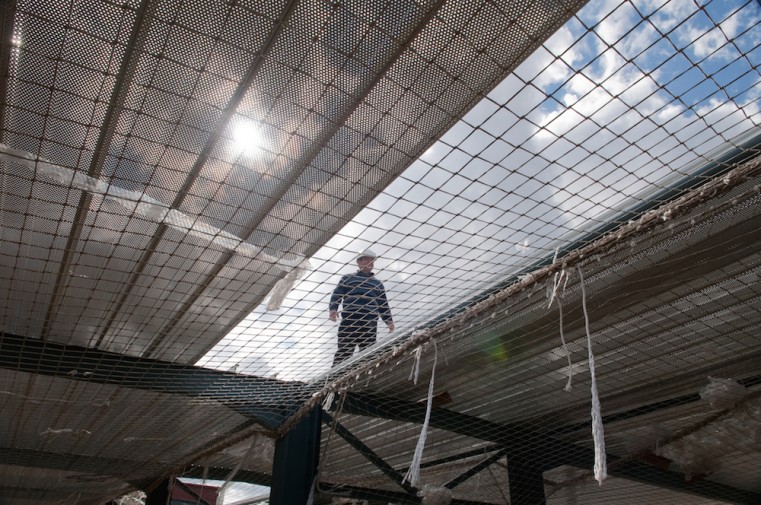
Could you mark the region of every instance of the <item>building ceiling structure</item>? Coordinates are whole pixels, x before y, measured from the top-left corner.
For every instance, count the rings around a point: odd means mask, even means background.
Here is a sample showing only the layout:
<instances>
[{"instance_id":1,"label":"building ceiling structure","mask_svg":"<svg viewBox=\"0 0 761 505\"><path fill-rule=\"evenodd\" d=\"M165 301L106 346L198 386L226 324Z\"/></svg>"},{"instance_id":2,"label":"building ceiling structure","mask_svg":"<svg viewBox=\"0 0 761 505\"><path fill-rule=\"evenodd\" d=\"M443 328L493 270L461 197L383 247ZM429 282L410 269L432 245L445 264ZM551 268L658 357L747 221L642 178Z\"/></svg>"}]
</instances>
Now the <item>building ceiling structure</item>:
<instances>
[{"instance_id":1,"label":"building ceiling structure","mask_svg":"<svg viewBox=\"0 0 761 505\"><path fill-rule=\"evenodd\" d=\"M104 503L132 490L153 488L170 475L230 477L268 485L272 476L273 441L324 401L318 501L350 496L376 503L418 503L425 482L450 489L454 503L533 503L538 488L548 504L601 503L629 500L693 504L761 502L760 373L761 238L758 95L742 110L751 126L721 138L720 146L648 187L647 196L621 214L618 207L580 228L594 230L511 273L472 297L466 296L363 355L310 381L294 381L206 368L197 365L288 276L306 269L309 259L583 7L586 1L389 0L369 2L161 0L50 2L15 0L3 3L0 60L0 166L2 170L0 280L0 503ZM590 431L590 388L599 391L610 477L600 487L593 480L601 456ZM418 483L405 481L423 426L428 433ZM757 45L739 56L759 83ZM635 146L649 139L623 136ZM758 19L747 31L759 36Z\"/></svg>"}]
</instances>

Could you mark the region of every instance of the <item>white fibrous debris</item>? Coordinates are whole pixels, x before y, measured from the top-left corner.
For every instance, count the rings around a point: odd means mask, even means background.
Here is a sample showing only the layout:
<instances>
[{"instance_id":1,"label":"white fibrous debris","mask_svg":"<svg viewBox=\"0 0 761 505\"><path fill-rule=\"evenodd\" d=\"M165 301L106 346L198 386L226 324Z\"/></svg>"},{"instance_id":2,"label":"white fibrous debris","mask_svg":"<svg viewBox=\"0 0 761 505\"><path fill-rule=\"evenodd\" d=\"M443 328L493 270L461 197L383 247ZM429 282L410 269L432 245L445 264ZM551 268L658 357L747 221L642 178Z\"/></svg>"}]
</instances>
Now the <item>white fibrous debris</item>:
<instances>
[{"instance_id":1,"label":"white fibrous debris","mask_svg":"<svg viewBox=\"0 0 761 505\"><path fill-rule=\"evenodd\" d=\"M148 495L141 491L136 491L115 499L112 503L115 505L144 505Z\"/></svg>"},{"instance_id":2,"label":"white fibrous debris","mask_svg":"<svg viewBox=\"0 0 761 505\"><path fill-rule=\"evenodd\" d=\"M656 454L669 459L681 467L689 481L715 472L721 468L723 461L741 454L761 451L761 398L755 397L751 399L740 395L740 388L744 389L739 383L726 379L712 379L710 385L701 392L701 396L714 404L723 406L731 403L734 407L716 419L672 442L664 444L657 449Z\"/></svg>"},{"instance_id":3,"label":"white fibrous debris","mask_svg":"<svg viewBox=\"0 0 761 505\"><path fill-rule=\"evenodd\" d=\"M437 486L429 484L425 484L420 492L418 492L418 496L422 498L421 504L426 505L450 505L452 498L452 491L448 488L441 486Z\"/></svg>"},{"instance_id":4,"label":"white fibrous debris","mask_svg":"<svg viewBox=\"0 0 761 505\"><path fill-rule=\"evenodd\" d=\"M422 346L418 346L415 352L415 361L408 380L413 380L416 385L419 377L420 364L422 353Z\"/></svg>"},{"instance_id":5,"label":"white fibrous debris","mask_svg":"<svg viewBox=\"0 0 761 505\"><path fill-rule=\"evenodd\" d=\"M75 429L68 428L58 429L48 428L39 434L41 436L71 435L78 437L84 436L88 436L92 434L89 430L83 429L73 430Z\"/></svg>"},{"instance_id":6,"label":"white fibrous debris","mask_svg":"<svg viewBox=\"0 0 761 505\"><path fill-rule=\"evenodd\" d=\"M747 395L747 391L745 387L733 380L729 379L709 377L709 384L699 392L702 399L708 401L712 408L720 410L734 408L737 403Z\"/></svg>"},{"instance_id":7,"label":"white fibrous debris","mask_svg":"<svg viewBox=\"0 0 761 505\"><path fill-rule=\"evenodd\" d=\"M416 486L420 477L420 468L427 435L427 432L431 414L435 375L435 371L437 363L437 347L434 339L434 360L429 383L426 412L420 435L416 447L413 458L407 473L404 478L403 482L407 480L411 485Z\"/></svg>"},{"instance_id":8,"label":"white fibrous debris","mask_svg":"<svg viewBox=\"0 0 761 505\"><path fill-rule=\"evenodd\" d=\"M323 410L328 411L330 411L335 397L335 392L331 392L326 395L326 396L322 406Z\"/></svg>"}]
</instances>

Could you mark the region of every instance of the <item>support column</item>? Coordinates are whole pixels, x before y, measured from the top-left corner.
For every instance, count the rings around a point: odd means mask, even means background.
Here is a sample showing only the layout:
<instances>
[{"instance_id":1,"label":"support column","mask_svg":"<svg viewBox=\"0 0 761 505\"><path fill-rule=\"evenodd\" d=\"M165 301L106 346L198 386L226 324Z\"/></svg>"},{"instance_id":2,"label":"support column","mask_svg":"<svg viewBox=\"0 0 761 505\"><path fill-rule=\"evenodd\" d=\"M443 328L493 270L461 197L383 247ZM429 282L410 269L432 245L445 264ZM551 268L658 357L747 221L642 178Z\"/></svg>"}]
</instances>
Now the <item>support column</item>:
<instances>
[{"instance_id":1,"label":"support column","mask_svg":"<svg viewBox=\"0 0 761 505\"><path fill-rule=\"evenodd\" d=\"M510 505L545 505L546 503L542 465L527 458L517 457L510 457L508 454L508 472L510 499Z\"/></svg>"},{"instance_id":2,"label":"support column","mask_svg":"<svg viewBox=\"0 0 761 505\"><path fill-rule=\"evenodd\" d=\"M283 437L276 441L272 477L272 484L269 505L306 505L318 467L319 459L321 424L321 418L320 407L316 407L308 416L303 419Z\"/></svg>"},{"instance_id":3,"label":"support column","mask_svg":"<svg viewBox=\"0 0 761 505\"><path fill-rule=\"evenodd\" d=\"M170 493L170 479L165 479L155 488L148 493L145 503L147 505L166 505L169 503Z\"/></svg>"}]
</instances>

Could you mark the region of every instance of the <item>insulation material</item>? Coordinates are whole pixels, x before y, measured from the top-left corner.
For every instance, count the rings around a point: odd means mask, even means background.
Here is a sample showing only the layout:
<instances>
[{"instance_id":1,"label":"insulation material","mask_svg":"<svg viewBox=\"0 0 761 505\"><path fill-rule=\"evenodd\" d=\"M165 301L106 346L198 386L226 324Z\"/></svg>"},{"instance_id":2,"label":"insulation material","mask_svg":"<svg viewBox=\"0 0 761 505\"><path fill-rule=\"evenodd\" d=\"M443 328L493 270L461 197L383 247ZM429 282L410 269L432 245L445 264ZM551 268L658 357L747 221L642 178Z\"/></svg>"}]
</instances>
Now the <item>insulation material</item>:
<instances>
[{"instance_id":1,"label":"insulation material","mask_svg":"<svg viewBox=\"0 0 761 505\"><path fill-rule=\"evenodd\" d=\"M421 503L424 505L450 505L452 498L452 491L446 487L440 486L434 486L426 483L418 494L422 499Z\"/></svg>"},{"instance_id":2,"label":"insulation material","mask_svg":"<svg viewBox=\"0 0 761 505\"><path fill-rule=\"evenodd\" d=\"M737 403L744 399L748 393L747 389L741 384L731 379L725 378L721 378L709 377L709 384L700 391L701 398L709 403L711 407L718 410L731 409L735 407Z\"/></svg>"},{"instance_id":3,"label":"insulation material","mask_svg":"<svg viewBox=\"0 0 761 505\"><path fill-rule=\"evenodd\" d=\"M723 409L719 415L710 417L685 434L677 436L675 440L658 447L657 454L679 465L688 480L703 478L720 470L730 459L761 450L761 397L756 393L750 396L744 393L745 388L740 384L732 380L711 378L711 382L701 393L704 399L711 402L711 407Z\"/></svg>"}]
</instances>

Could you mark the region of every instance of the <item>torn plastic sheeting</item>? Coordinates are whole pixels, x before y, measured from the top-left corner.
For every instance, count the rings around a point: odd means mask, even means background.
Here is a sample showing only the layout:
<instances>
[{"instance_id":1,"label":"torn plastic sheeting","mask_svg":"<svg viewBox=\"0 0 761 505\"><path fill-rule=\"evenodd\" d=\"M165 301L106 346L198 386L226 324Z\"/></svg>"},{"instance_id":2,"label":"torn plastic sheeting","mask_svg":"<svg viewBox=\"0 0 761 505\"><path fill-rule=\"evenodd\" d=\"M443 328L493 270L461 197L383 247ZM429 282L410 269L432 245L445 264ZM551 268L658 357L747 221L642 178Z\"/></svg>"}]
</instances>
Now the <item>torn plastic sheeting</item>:
<instances>
[{"instance_id":1,"label":"torn plastic sheeting","mask_svg":"<svg viewBox=\"0 0 761 505\"><path fill-rule=\"evenodd\" d=\"M297 281L303 276L304 272L312 268L308 259L304 259L298 266L294 268L284 277L277 282L271 291L269 300L266 306L267 310L276 310L280 308L286 296L290 292Z\"/></svg>"},{"instance_id":2,"label":"torn plastic sheeting","mask_svg":"<svg viewBox=\"0 0 761 505\"><path fill-rule=\"evenodd\" d=\"M52 163L28 152L12 148L4 144L0 144L0 160L10 161L27 168L61 185L78 189L103 196L107 200L118 204L132 212L152 221L165 225L210 242L224 249L233 251L242 255L259 259L276 265L287 271L304 264L305 259L290 261L267 254L259 247L248 243L233 234L203 222L199 219L172 208L164 203L138 191L129 190Z\"/></svg>"}]
</instances>

